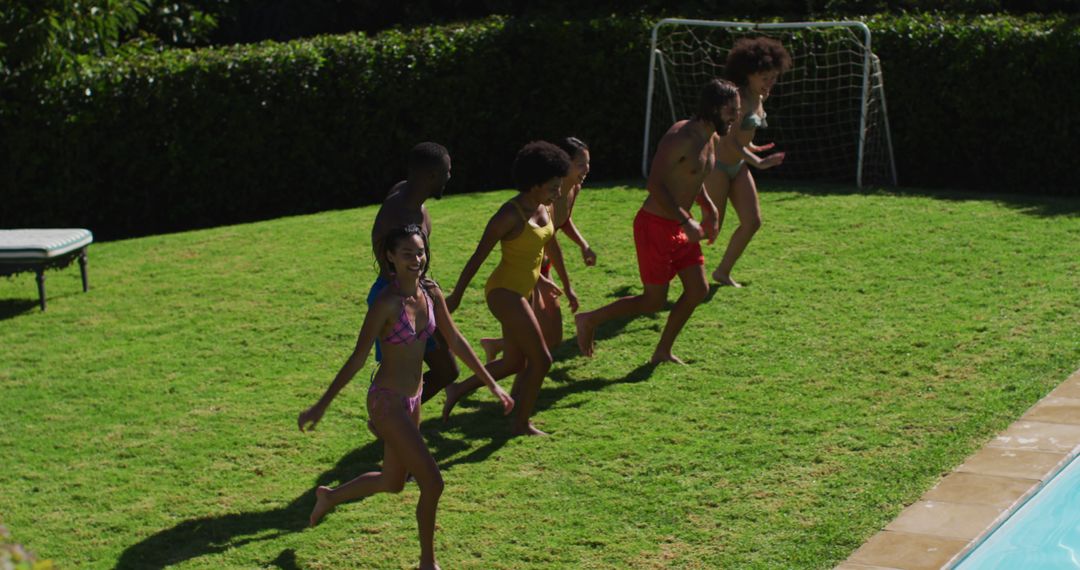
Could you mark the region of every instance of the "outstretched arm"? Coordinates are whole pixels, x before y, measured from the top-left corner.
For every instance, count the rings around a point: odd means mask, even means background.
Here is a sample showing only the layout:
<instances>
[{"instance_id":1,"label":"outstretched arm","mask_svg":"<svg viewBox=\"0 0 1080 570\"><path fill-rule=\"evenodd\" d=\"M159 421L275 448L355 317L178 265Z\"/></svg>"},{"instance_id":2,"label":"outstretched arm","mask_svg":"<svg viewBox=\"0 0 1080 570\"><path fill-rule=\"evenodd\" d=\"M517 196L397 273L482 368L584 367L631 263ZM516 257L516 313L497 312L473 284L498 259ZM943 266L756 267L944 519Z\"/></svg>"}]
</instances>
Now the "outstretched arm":
<instances>
[{"instance_id":1,"label":"outstretched arm","mask_svg":"<svg viewBox=\"0 0 1080 570\"><path fill-rule=\"evenodd\" d=\"M566 296L572 312L576 312L579 307L579 302L572 288L567 270L566 269L564 259L561 248L558 242L556 232L545 246L545 251L551 260L552 265L560 279L563 285L563 292Z\"/></svg>"},{"instance_id":2,"label":"outstretched arm","mask_svg":"<svg viewBox=\"0 0 1080 570\"><path fill-rule=\"evenodd\" d=\"M777 152L763 158L755 153L765 151L773 148L775 144L771 143L760 146L755 145L751 142L746 145L739 148L740 153L744 156L748 164L755 168L764 170L778 165L782 163L786 154L783 152Z\"/></svg>"},{"instance_id":3,"label":"outstretched arm","mask_svg":"<svg viewBox=\"0 0 1080 570\"><path fill-rule=\"evenodd\" d=\"M449 348L489 389L501 402L504 408L504 413L508 415L514 406L514 401L496 382L478 358L468 342L460 332L453 321L442 293L436 285L429 290L434 304L434 312L437 326L449 344Z\"/></svg>"},{"instance_id":4,"label":"outstretched arm","mask_svg":"<svg viewBox=\"0 0 1080 570\"><path fill-rule=\"evenodd\" d=\"M454 312L460 303L465 290L496 244L513 229L515 219L512 212L513 208L507 203L490 219L478 244L474 253L463 268L451 295L445 299L449 312Z\"/></svg>"},{"instance_id":5,"label":"outstretched arm","mask_svg":"<svg viewBox=\"0 0 1080 570\"><path fill-rule=\"evenodd\" d=\"M571 216L561 228L568 238L579 246L582 253L584 264L587 266L595 266L597 257L585 239L576 227Z\"/></svg>"},{"instance_id":6,"label":"outstretched arm","mask_svg":"<svg viewBox=\"0 0 1080 570\"><path fill-rule=\"evenodd\" d=\"M298 425L301 431L314 428L321 419L330 404L338 394L364 365L382 325L391 318L396 308L393 303L376 301L365 317L357 342L352 352L336 375L329 387L315 405L301 413L298 418Z\"/></svg>"}]
</instances>

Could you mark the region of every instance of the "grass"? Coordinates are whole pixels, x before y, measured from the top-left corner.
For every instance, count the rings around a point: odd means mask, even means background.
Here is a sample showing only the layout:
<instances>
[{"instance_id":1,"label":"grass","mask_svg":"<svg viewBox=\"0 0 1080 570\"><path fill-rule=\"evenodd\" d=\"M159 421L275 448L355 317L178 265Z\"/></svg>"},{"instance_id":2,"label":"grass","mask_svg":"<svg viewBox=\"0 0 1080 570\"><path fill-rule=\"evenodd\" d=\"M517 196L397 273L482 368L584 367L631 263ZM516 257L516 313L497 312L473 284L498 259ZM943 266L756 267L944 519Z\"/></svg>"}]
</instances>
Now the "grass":
<instances>
[{"instance_id":1,"label":"grass","mask_svg":"<svg viewBox=\"0 0 1080 570\"><path fill-rule=\"evenodd\" d=\"M554 434L548 439L508 439L492 398L482 391L458 407L448 426L426 419L422 427L448 483L440 508L436 547L442 567L483 569L576 568L830 568L1080 365L1080 200L857 192L839 187L774 186L761 197L766 223L735 270L746 289L719 289L699 308L675 346L690 366L644 367L664 321L664 314L601 327L595 359L578 356L570 322L538 405L537 426ZM370 364L330 409L316 433L298 433L295 416L322 393L353 344L373 272L365 244L375 209L358 209L93 245L90 251L90 294L81 293L77 269L49 273L49 310L38 313L32 275L0 281L0 450L0 514L17 541L63 568L410 568L418 560L414 514L417 487L339 507L314 530L303 530L316 485L337 483L378 465L382 448L366 430L363 400ZM585 269L575 253L569 267L586 310L639 289L629 224L644 194L640 187L587 187L574 215L601 258L598 268ZM451 196L432 204L434 276L449 288L474 246L487 217L509 192ZM492 256L454 317L472 342L498 331L481 298ZM707 265L714 266L723 250L706 248Z\"/></svg>"}]
</instances>

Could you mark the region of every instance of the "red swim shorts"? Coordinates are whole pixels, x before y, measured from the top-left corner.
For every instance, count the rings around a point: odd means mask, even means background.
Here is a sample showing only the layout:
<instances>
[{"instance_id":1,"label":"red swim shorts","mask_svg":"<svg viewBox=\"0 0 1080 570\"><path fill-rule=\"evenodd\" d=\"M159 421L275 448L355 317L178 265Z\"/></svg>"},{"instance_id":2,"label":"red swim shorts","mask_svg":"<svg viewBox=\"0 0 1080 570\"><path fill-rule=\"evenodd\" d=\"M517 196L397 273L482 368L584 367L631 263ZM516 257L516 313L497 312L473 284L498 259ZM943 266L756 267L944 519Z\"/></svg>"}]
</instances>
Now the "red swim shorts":
<instances>
[{"instance_id":1,"label":"red swim shorts","mask_svg":"<svg viewBox=\"0 0 1080 570\"><path fill-rule=\"evenodd\" d=\"M655 215L642 209L637 214L634 220L634 237L641 280L645 284L668 284L683 268L704 265L704 260L700 244L696 242L690 243L679 222Z\"/></svg>"}]
</instances>

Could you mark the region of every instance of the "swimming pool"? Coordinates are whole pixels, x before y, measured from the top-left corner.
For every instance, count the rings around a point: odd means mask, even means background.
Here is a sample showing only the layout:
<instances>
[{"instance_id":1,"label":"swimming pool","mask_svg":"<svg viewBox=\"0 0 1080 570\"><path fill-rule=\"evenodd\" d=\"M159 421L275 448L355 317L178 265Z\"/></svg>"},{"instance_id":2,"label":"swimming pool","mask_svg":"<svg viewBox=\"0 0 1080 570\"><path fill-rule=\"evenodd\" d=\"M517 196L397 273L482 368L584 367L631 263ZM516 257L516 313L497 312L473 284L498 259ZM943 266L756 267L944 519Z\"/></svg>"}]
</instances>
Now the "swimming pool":
<instances>
[{"instance_id":1,"label":"swimming pool","mask_svg":"<svg viewBox=\"0 0 1080 570\"><path fill-rule=\"evenodd\" d=\"M1043 487L965 557L952 566L953 570L1043 570L1080 569L1080 463L1074 455L1073 459Z\"/></svg>"}]
</instances>

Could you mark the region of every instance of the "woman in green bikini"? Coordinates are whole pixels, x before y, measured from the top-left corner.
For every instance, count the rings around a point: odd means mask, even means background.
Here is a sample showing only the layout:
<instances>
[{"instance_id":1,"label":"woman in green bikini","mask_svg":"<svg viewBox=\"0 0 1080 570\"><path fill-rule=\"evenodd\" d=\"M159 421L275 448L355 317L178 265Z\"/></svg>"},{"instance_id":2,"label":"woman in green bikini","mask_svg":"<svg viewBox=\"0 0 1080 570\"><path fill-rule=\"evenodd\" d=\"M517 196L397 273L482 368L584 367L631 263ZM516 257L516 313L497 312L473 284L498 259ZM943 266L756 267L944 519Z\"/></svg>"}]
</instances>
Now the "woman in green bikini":
<instances>
[{"instance_id":1,"label":"woman in green bikini","mask_svg":"<svg viewBox=\"0 0 1080 570\"><path fill-rule=\"evenodd\" d=\"M766 115L763 105L780 74L791 68L791 56L779 41L765 37L739 39L729 53L725 68L726 77L739 87L742 108L735 127L715 144L716 166L705 182L706 189L716 206L721 225L729 198L739 218L739 226L733 233L721 262L712 274L712 279L722 285L741 287L731 276L732 268L762 224L756 183L747 165L760 169L766 169L782 164L784 152L777 152L764 157L757 155L773 148L774 144L756 145L752 141L758 129L767 127Z\"/></svg>"}]
</instances>

